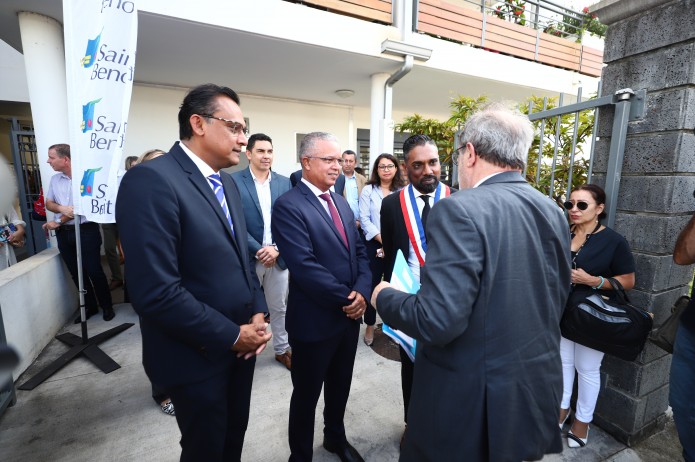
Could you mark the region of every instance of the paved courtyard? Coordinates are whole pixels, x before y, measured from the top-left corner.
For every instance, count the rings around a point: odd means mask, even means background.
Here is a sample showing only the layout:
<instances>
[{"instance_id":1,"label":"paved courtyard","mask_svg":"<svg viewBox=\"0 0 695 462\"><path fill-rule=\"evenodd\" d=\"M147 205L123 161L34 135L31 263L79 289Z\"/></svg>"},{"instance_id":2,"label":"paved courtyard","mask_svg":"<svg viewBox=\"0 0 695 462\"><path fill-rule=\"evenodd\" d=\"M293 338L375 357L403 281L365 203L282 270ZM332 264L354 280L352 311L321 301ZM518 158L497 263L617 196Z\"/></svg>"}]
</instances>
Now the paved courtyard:
<instances>
[{"instance_id":1,"label":"paved courtyard","mask_svg":"<svg viewBox=\"0 0 695 462\"><path fill-rule=\"evenodd\" d=\"M102 344L102 349L123 367L109 374L104 374L82 358L77 359L32 391L17 391L17 403L0 418L0 461L139 461L177 461L179 454L179 432L174 418L163 414L151 398L150 386L141 364L141 344L138 318L129 304L117 304L115 320L106 324L99 315L89 320L90 336L122 323L131 322L136 325ZM360 342L358 347L354 377L346 418L347 437L367 461L389 462L398 460L399 452L398 444L403 427L399 364L381 356ZM270 348L257 359L251 407L251 415L243 456L244 461L286 461L289 455L287 436L287 418L292 387L289 372L275 360ZM543 461L682 461L674 431L660 433L638 448L627 448L597 427L592 427L589 445L581 450L565 449L564 453L548 456ZM18 383L25 381L68 348L54 339ZM317 411L314 460L321 462L339 460L322 448L322 400ZM63 330L79 335L79 325L68 324ZM466 461L466 455L452 455L452 460Z\"/></svg>"}]
</instances>

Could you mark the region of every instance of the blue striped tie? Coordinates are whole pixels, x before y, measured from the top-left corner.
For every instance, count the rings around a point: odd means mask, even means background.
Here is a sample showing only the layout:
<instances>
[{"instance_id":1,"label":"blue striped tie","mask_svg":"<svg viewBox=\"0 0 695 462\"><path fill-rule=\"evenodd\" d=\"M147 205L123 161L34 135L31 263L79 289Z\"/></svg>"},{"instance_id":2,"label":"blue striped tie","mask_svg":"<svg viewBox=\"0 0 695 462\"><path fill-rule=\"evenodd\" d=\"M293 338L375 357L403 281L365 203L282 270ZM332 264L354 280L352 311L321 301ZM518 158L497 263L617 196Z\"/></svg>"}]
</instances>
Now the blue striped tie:
<instances>
[{"instance_id":1,"label":"blue striped tie","mask_svg":"<svg viewBox=\"0 0 695 462\"><path fill-rule=\"evenodd\" d=\"M211 185L215 195L220 204L223 211L228 221L233 235L234 233L234 229L229 209L226 200L222 183L221 178L219 174L213 174L207 177Z\"/></svg>"}]
</instances>

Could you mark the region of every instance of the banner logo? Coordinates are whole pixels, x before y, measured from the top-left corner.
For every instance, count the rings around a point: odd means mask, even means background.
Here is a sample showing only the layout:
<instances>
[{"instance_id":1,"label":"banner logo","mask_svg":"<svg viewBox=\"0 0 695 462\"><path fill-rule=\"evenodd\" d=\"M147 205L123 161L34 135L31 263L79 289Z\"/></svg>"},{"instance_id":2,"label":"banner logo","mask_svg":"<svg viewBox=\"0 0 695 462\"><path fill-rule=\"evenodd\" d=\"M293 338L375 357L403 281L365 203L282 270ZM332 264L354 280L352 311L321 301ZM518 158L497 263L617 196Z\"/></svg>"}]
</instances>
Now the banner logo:
<instances>
[{"instance_id":1,"label":"banner logo","mask_svg":"<svg viewBox=\"0 0 695 462\"><path fill-rule=\"evenodd\" d=\"M88 41L87 47L85 52L85 56L80 60L81 65L85 68L89 68L94 64L96 56L97 51L99 47L100 42L103 29L96 38Z\"/></svg>"},{"instance_id":2,"label":"banner logo","mask_svg":"<svg viewBox=\"0 0 695 462\"><path fill-rule=\"evenodd\" d=\"M83 106L83 118L80 128L81 126L82 134L93 129L94 109L95 104L101 101L102 98L91 101L84 105Z\"/></svg>"},{"instance_id":3,"label":"banner logo","mask_svg":"<svg viewBox=\"0 0 695 462\"><path fill-rule=\"evenodd\" d=\"M93 192L94 177L96 172L102 170L102 166L98 168L94 168L85 170L80 186L80 196L92 196Z\"/></svg>"}]
</instances>

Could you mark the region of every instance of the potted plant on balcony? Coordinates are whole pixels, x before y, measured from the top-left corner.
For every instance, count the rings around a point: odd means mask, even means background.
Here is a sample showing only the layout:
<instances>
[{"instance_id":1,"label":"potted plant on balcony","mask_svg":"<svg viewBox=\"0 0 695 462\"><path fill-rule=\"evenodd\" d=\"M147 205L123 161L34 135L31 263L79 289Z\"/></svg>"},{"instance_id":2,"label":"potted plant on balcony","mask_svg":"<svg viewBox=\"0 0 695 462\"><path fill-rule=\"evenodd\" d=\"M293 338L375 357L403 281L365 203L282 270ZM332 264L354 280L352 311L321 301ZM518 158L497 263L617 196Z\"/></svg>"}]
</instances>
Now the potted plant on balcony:
<instances>
[{"instance_id":1,"label":"potted plant on balcony","mask_svg":"<svg viewBox=\"0 0 695 462\"><path fill-rule=\"evenodd\" d=\"M584 7L581 13L563 14L562 21L556 22L550 22L542 31L555 36L571 39L576 39L576 41L597 48L603 48L603 41L602 39L605 35L607 27L601 23L595 14L589 12L589 7Z\"/></svg>"},{"instance_id":2,"label":"potted plant on balcony","mask_svg":"<svg viewBox=\"0 0 695 462\"><path fill-rule=\"evenodd\" d=\"M494 8L493 14L499 18L505 20L521 25L526 25L526 20L525 12L526 6L526 1L520 0L506 0Z\"/></svg>"}]
</instances>

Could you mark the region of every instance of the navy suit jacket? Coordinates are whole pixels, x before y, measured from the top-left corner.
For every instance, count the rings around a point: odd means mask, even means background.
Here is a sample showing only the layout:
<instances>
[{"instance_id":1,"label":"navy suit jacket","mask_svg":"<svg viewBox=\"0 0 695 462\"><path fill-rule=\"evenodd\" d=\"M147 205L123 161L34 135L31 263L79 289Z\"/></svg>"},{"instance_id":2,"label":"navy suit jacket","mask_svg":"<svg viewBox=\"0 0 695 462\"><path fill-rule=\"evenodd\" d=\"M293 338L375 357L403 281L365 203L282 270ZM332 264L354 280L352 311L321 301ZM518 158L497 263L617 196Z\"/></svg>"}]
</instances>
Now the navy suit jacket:
<instances>
[{"instance_id":1,"label":"navy suit jacket","mask_svg":"<svg viewBox=\"0 0 695 462\"><path fill-rule=\"evenodd\" d=\"M334 190L338 195L344 196L345 184L345 177L341 172L335 182ZM296 186L297 184L301 182L302 176L302 169L301 169L294 172L290 175L290 179L292 187Z\"/></svg>"},{"instance_id":2,"label":"navy suit jacket","mask_svg":"<svg viewBox=\"0 0 695 462\"><path fill-rule=\"evenodd\" d=\"M286 318L286 328L290 338L305 342L321 341L340 334L352 324L362 321L349 319L341 309L349 303L348 296L353 289L363 295L368 302L371 296L371 276L365 246L359 236L354 217L346 200L340 195L330 194L342 220L349 243L349 250L345 245L328 213L307 185L300 181L297 186L279 198L275 203L271 225L274 237L291 273Z\"/></svg>"},{"instance_id":3,"label":"navy suit jacket","mask_svg":"<svg viewBox=\"0 0 695 462\"><path fill-rule=\"evenodd\" d=\"M260 204L255 184L249 166L246 169L233 173L232 178L236 183L239 189L242 204L247 227L249 256L251 262L255 262L255 255L262 246L263 241L264 223ZM278 197L291 189L290 179L271 171L270 187L271 197L271 223L272 221L272 209ZM281 269L286 269L286 265L281 255L276 262Z\"/></svg>"},{"instance_id":4,"label":"navy suit jacket","mask_svg":"<svg viewBox=\"0 0 695 462\"><path fill-rule=\"evenodd\" d=\"M143 365L152 382L163 387L192 383L212 376L230 366L236 355L231 349L239 334L241 324L246 324L254 314L267 312L267 306L255 273L251 268L248 257L246 227L238 190L230 176L224 172L220 173L234 227L233 233L208 181L179 145L175 144L168 154L130 169L123 178L117 198L116 215L123 249L126 256L125 269L126 279L133 307L140 317L143 346Z\"/></svg>"}]
</instances>

